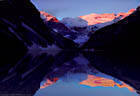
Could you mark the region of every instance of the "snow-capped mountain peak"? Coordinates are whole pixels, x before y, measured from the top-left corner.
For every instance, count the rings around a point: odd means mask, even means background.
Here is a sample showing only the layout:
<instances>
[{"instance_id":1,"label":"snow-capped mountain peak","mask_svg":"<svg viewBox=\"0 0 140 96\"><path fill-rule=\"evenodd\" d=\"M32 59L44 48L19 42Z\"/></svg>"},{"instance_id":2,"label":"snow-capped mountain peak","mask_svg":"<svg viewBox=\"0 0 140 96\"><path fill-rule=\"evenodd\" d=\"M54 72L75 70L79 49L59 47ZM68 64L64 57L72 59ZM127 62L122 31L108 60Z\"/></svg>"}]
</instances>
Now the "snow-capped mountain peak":
<instances>
[{"instance_id":1,"label":"snow-capped mountain peak","mask_svg":"<svg viewBox=\"0 0 140 96\"><path fill-rule=\"evenodd\" d=\"M43 20L55 22L59 22L59 20L54 16L46 12L42 11L40 11L41 16L40 16Z\"/></svg>"},{"instance_id":2,"label":"snow-capped mountain peak","mask_svg":"<svg viewBox=\"0 0 140 96\"><path fill-rule=\"evenodd\" d=\"M132 9L130 10L126 13L122 12L117 14L113 13L110 13L98 14L93 13L88 15L80 16L79 17L88 22L88 25L95 25L96 24L108 22L113 20L121 16L122 16L121 20L122 19L129 15L135 11L135 9Z\"/></svg>"},{"instance_id":3,"label":"snow-capped mountain peak","mask_svg":"<svg viewBox=\"0 0 140 96\"><path fill-rule=\"evenodd\" d=\"M54 16L51 15L47 13L42 11L40 12L41 14L42 19L43 19L48 22L46 24L56 32L60 33L65 37L71 39L75 42L82 46L89 38L91 34L92 34L96 31L106 26L110 25L119 21L123 19L135 11L135 9L132 9L125 13L123 12L121 12L117 14L113 13L109 13L99 14L94 13L86 15L73 18L69 17L66 17L61 20L59 20Z\"/></svg>"}]
</instances>

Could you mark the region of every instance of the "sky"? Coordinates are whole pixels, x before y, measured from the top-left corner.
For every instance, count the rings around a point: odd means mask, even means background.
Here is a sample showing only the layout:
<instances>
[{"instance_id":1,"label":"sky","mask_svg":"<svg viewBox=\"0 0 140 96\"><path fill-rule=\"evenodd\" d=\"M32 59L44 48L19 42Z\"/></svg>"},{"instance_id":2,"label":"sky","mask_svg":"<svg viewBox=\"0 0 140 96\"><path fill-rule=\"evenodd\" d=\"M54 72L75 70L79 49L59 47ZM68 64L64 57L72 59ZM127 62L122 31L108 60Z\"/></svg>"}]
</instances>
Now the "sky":
<instances>
[{"instance_id":1,"label":"sky","mask_svg":"<svg viewBox=\"0 0 140 96\"><path fill-rule=\"evenodd\" d=\"M65 17L74 17L81 16L93 13L113 13L126 12L130 9L135 8L137 8L138 5L140 5L140 1L138 0L31 0L37 8L38 9L41 11L45 11L53 15L54 16L55 16L59 19L61 19Z\"/></svg>"}]
</instances>

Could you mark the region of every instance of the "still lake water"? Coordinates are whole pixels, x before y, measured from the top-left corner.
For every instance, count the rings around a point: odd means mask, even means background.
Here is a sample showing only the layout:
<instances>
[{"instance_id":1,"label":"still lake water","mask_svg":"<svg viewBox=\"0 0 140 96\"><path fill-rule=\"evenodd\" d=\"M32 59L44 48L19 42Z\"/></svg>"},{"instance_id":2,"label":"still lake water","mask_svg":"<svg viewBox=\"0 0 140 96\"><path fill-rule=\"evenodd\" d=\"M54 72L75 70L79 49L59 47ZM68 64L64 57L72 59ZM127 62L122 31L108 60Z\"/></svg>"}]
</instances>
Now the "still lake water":
<instances>
[{"instance_id":1,"label":"still lake water","mask_svg":"<svg viewBox=\"0 0 140 96\"><path fill-rule=\"evenodd\" d=\"M108 75L100 71L93 66L95 65L98 69L98 65L103 64L104 64L103 69L108 69L105 67L109 66L105 64L109 63L112 63L109 65L112 70L107 70L110 71L112 73L116 73L112 71L113 70L120 74L121 80L123 77L123 73L121 68L119 69L117 69L118 67L111 65L114 62L116 62L115 60L119 61L121 65L121 59L114 59L111 61L112 59L106 59L109 57L104 56L101 54L96 55L94 54L90 54L93 52L87 52L89 53L84 52L86 53L79 53L74 56L70 59L57 66L55 65L53 66L51 71L48 73L46 75L40 84L40 88L38 89L34 95L35 96L139 96L136 91L131 85L131 82L128 84L123 81L116 78L116 76L114 77L110 75ZM119 70L118 71L118 72L115 70L115 69ZM58 60L58 62L60 61L62 60ZM67 54L65 55L70 55L68 54ZM113 57L116 58L116 57L117 56ZM127 79L129 78L127 77L126 77ZM97 67L96 65L97 62ZM93 58L93 62L92 60Z\"/></svg>"},{"instance_id":2,"label":"still lake water","mask_svg":"<svg viewBox=\"0 0 140 96\"><path fill-rule=\"evenodd\" d=\"M111 52L107 52L100 50L84 51L74 50L70 51L66 50L57 51L51 50L53 51L37 50L33 50L26 53L16 64L12 66L6 65L1 67L0 82L0 96L7 96L6 94L10 94L8 96L64 96L139 96L140 92L140 69L139 65L140 63L139 56L134 54L130 54L130 52L121 52L121 54L118 54L118 51Z\"/></svg>"}]
</instances>

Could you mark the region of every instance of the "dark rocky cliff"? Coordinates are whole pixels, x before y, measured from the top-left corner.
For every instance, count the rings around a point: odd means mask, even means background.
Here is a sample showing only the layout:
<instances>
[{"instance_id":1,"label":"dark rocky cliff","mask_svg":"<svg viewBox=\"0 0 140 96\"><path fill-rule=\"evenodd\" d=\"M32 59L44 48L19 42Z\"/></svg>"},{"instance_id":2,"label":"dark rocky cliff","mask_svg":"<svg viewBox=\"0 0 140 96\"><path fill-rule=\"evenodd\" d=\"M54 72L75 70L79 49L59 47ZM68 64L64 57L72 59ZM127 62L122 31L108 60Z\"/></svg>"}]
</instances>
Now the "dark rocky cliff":
<instances>
[{"instance_id":1,"label":"dark rocky cliff","mask_svg":"<svg viewBox=\"0 0 140 96\"><path fill-rule=\"evenodd\" d=\"M1 34L3 33L2 30L7 29L5 32L5 34L11 34L17 38L18 40L23 42L26 47L28 46L32 46L33 42L34 43L40 46L46 47L49 45L55 44L61 48L66 49L64 48L71 49L69 48L74 48L77 46L72 41L67 39L63 37L59 34L54 33L53 30L52 30L46 26L40 17L40 13L30 1L31 0L3 0L1 1L0 2L0 13Z\"/></svg>"},{"instance_id":2,"label":"dark rocky cliff","mask_svg":"<svg viewBox=\"0 0 140 96\"><path fill-rule=\"evenodd\" d=\"M35 45L39 47L47 48L48 46L55 45L60 48L63 49L71 49L76 48L76 44L72 41L63 37L63 36L58 33L53 32L53 30L49 28L45 25L43 21L40 17L40 13L30 1L31 0L0 0L0 43L1 45L0 50L1 54L0 55L2 64L0 64L0 66L5 67L5 70L4 67L2 71L1 69L0 72L6 72L12 65L13 67L16 62L26 54L28 50L31 46Z\"/></svg>"}]
</instances>

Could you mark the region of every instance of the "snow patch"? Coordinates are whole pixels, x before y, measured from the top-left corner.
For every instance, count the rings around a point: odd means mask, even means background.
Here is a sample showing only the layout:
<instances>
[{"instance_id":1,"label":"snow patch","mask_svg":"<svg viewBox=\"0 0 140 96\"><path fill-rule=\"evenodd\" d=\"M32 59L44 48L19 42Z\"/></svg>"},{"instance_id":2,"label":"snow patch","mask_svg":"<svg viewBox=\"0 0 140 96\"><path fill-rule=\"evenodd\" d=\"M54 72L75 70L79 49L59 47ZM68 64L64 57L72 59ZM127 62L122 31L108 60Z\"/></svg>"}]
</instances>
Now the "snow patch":
<instances>
[{"instance_id":1,"label":"snow patch","mask_svg":"<svg viewBox=\"0 0 140 96\"><path fill-rule=\"evenodd\" d=\"M54 32L58 32L58 30L54 28L53 29Z\"/></svg>"},{"instance_id":2,"label":"snow patch","mask_svg":"<svg viewBox=\"0 0 140 96\"><path fill-rule=\"evenodd\" d=\"M88 26L88 22L78 17L74 18L73 18L65 17L67 18L63 18L60 22L62 23L69 28L76 27L84 27Z\"/></svg>"},{"instance_id":3,"label":"snow patch","mask_svg":"<svg viewBox=\"0 0 140 96\"><path fill-rule=\"evenodd\" d=\"M89 26L88 25L88 29L87 27L88 31L96 31L102 28L113 24L121 20L122 16L119 17L111 21L103 23L101 23Z\"/></svg>"},{"instance_id":4,"label":"snow patch","mask_svg":"<svg viewBox=\"0 0 140 96\"><path fill-rule=\"evenodd\" d=\"M40 18L43 20L46 20L46 17L42 14L40 14Z\"/></svg>"}]
</instances>

